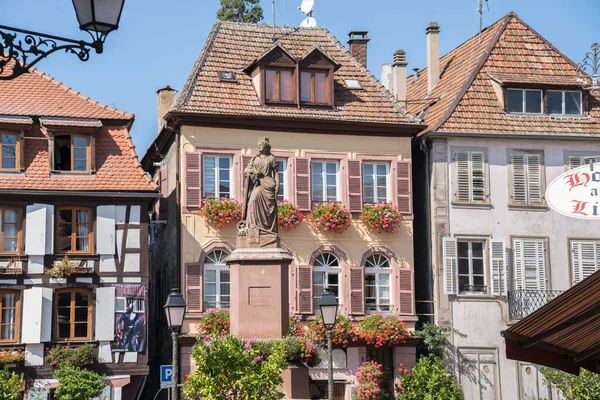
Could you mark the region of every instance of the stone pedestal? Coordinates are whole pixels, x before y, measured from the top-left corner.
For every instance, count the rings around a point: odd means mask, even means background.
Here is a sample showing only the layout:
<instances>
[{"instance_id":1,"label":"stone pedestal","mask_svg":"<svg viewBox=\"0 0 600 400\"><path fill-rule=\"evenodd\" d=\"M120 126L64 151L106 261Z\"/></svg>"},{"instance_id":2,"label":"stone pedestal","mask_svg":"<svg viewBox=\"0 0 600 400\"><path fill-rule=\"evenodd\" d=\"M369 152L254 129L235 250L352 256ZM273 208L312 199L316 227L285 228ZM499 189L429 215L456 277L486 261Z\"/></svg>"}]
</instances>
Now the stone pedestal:
<instances>
[{"instance_id":1,"label":"stone pedestal","mask_svg":"<svg viewBox=\"0 0 600 400\"><path fill-rule=\"evenodd\" d=\"M291 254L279 247L261 248L249 248L239 247L225 260L230 268L231 291L230 306L231 335L245 338L281 338L287 335L289 331L289 298L288 271L292 258Z\"/></svg>"},{"instance_id":2,"label":"stone pedestal","mask_svg":"<svg viewBox=\"0 0 600 400\"><path fill-rule=\"evenodd\" d=\"M290 364L287 369L283 371L282 376L284 381L280 390L285 394L285 399L290 400L306 400L310 399L310 389L309 391L310 382L308 369L309 368L302 364Z\"/></svg>"}]
</instances>

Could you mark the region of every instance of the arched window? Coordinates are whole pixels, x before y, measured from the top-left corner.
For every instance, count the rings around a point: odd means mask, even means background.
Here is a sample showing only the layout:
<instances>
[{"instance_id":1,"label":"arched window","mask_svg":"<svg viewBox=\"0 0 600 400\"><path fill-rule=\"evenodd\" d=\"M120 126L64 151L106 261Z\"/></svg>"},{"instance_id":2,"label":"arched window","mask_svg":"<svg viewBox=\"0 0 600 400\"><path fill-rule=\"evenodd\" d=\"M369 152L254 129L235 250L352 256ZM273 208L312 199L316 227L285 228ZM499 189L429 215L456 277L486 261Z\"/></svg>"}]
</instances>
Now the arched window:
<instances>
[{"instance_id":1,"label":"arched window","mask_svg":"<svg viewBox=\"0 0 600 400\"><path fill-rule=\"evenodd\" d=\"M216 308L230 308L230 274L229 267L225 264L225 260L230 254L224 250L215 250L207 254L204 267L204 306L205 310Z\"/></svg>"},{"instance_id":2,"label":"arched window","mask_svg":"<svg viewBox=\"0 0 600 400\"><path fill-rule=\"evenodd\" d=\"M334 293L339 305L340 301L340 294L339 290L340 286L340 263L338 257L331 253L325 252L318 255L315 259L313 267L313 306L315 314L319 314L319 308L322 295L326 287Z\"/></svg>"},{"instance_id":3,"label":"arched window","mask_svg":"<svg viewBox=\"0 0 600 400\"><path fill-rule=\"evenodd\" d=\"M392 307L391 300L391 273L390 260L385 256L377 253L368 257L365 262L365 312L373 311L386 312L391 311Z\"/></svg>"}]
</instances>

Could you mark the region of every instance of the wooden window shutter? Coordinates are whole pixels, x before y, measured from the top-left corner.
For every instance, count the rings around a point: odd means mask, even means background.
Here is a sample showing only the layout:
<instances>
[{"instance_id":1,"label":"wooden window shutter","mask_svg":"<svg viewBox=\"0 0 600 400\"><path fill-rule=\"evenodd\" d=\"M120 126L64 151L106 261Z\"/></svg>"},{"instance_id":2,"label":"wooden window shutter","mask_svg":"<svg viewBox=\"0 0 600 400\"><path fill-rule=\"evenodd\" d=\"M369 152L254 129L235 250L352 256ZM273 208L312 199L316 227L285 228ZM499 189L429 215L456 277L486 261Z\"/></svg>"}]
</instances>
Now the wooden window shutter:
<instances>
[{"instance_id":1,"label":"wooden window shutter","mask_svg":"<svg viewBox=\"0 0 600 400\"><path fill-rule=\"evenodd\" d=\"M576 284L589 276L598 270L600 259L600 242L584 241L573 241L571 245L573 272L573 284Z\"/></svg>"},{"instance_id":2,"label":"wooden window shutter","mask_svg":"<svg viewBox=\"0 0 600 400\"><path fill-rule=\"evenodd\" d=\"M185 265L185 279L186 295L187 311L194 313L198 313L203 311L203 265L199 263L189 263Z\"/></svg>"},{"instance_id":3,"label":"wooden window shutter","mask_svg":"<svg viewBox=\"0 0 600 400\"><path fill-rule=\"evenodd\" d=\"M514 239L515 265L515 282L518 288L528 290L546 290L545 253L545 248L544 241L540 239Z\"/></svg>"},{"instance_id":4,"label":"wooden window shutter","mask_svg":"<svg viewBox=\"0 0 600 400\"><path fill-rule=\"evenodd\" d=\"M526 163L526 158L524 154L513 154L511 158L512 166L512 199L513 203L518 204L527 204L527 195L526 172L525 161Z\"/></svg>"},{"instance_id":5,"label":"wooden window shutter","mask_svg":"<svg viewBox=\"0 0 600 400\"><path fill-rule=\"evenodd\" d=\"M21 131L18 137L19 142L18 151L18 159L19 163L17 166L21 172L25 172L25 135L24 131Z\"/></svg>"},{"instance_id":6,"label":"wooden window shutter","mask_svg":"<svg viewBox=\"0 0 600 400\"><path fill-rule=\"evenodd\" d=\"M313 274L313 270L312 266L298 266L296 273L296 283L297 297L296 312L299 314L313 314L313 296L312 289L313 283L312 278Z\"/></svg>"},{"instance_id":7,"label":"wooden window shutter","mask_svg":"<svg viewBox=\"0 0 600 400\"><path fill-rule=\"evenodd\" d=\"M519 239L515 239L513 242L514 262L514 289L519 290L524 288L523 281L523 265L524 261L523 256L523 241Z\"/></svg>"},{"instance_id":8,"label":"wooden window shutter","mask_svg":"<svg viewBox=\"0 0 600 400\"><path fill-rule=\"evenodd\" d=\"M456 190L455 197L457 201L462 201L467 202L471 201L471 196L470 194L472 190L471 184L469 162L469 151L457 151L455 154L456 180Z\"/></svg>"},{"instance_id":9,"label":"wooden window shutter","mask_svg":"<svg viewBox=\"0 0 600 400\"><path fill-rule=\"evenodd\" d=\"M89 136L89 159L90 173L95 173L96 171L96 139L94 135Z\"/></svg>"},{"instance_id":10,"label":"wooden window shutter","mask_svg":"<svg viewBox=\"0 0 600 400\"><path fill-rule=\"evenodd\" d=\"M200 208L202 204L202 196L201 179L202 175L201 170L202 165L201 154L200 152L186 152L185 163L186 172L185 170L186 182L186 208L190 211L194 211Z\"/></svg>"},{"instance_id":11,"label":"wooden window shutter","mask_svg":"<svg viewBox=\"0 0 600 400\"><path fill-rule=\"evenodd\" d=\"M458 294L457 269L458 269L457 246L457 242L455 238L445 237L443 240L443 254L444 262L443 269L445 285L444 286L445 290L444 291L445 294Z\"/></svg>"},{"instance_id":12,"label":"wooden window shutter","mask_svg":"<svg viewBox=\"0 0 600 400\"><path fill-rule=\"evenodd\" d=\"M485 166L486 162L484 153L472 151L470 154L470 165L471 201L476 202L486 202L486 181Z\"/></svg>"},{"instance_id":13,"label":"wooden window shutter","mask_svg":"<svg viewBox=\"0 0 600 400\"><path fill-rule=\"evenodd\" d=\"M568 156L568 169L571 170L579 167L582 166L582 157L580 156L579 156L572 155Z\"/></svg>"},{"instance_id":14,"label":"wooden window shutter","mask_svg":"<svg viewBox=\"0 0 600 400\"><path fill-rule=\"evenodd\" d=\"M364 267L350 267L350 315L365 315L364 285Z\"/></svg>"},{"instance_id":15,"label":"wooden window shutter","mask_svg":"<svg viewBox=\"0 0 600 400\"><path fill-rule=\"evenodd\" d=\"M362 212L362 169L360 160L347 160L348 168L347 167L348 183L348 205L351 212Z\"/></svg>"},{"instance_id":16,"label":"wooden window shutter","mask_svg":"<svg viewBox=\"0 0 600 400\"><path fill-rule=\"evenodd\" d=\"M527 190L528 192L529 204L542 204L542 169L541 156L538 154L527 154L527 180L528 186Z\"/></svg>"},{"instance_id":17,"label":"wooden window shutter","mask_svg":"<svg viewBox=\"0 0 600 400\"><path fill-rule=\"evenodd\" d=\"M160 184L160 191L162 196L159 201L159 220L165 220L167 211L167 167L162 167L159 172Z\"/></svg>"},{"instance_id":18,"label":"wooden window shutter","mask_svg":"<svg viewBox=\"0 0 600 400\"><path fill-rule=\"evenodd\" d=\"M491 276L491 291L492 295L501 295L503 296L507 294L507 287L508 281L507 277L508 273L507 268L505 244L503 240L494 240L490 242L490 261L492 278Z\"/></svg>"},{"instance_id":19,"label":"wooden window shutter","mask_svg":"<svg viewBox=\"0 0 600 400\"><path fill-rule=\"evenodd\" d=\"M411 199L411 163L407 161L401 161L397 163L397 205L399 212L404 215L408 215L412 214Z\"/></svg>"},{"instance_id":20,"label":"wooden window shutter","mask_svg":"<svg viewBox=\"0 0 600 400\"><path fill-rule=\"evenodd\" d=\"M398 273L399 279L399 283L397 286L399 294L400 295L396 297L399 299L398 307L397 307L399 315L414 315L414 287L413 268L399 268Z\"/></svg>"},{"instance_id":21,"label":"wooden window shutter","mask_svg":"<svg viewBox=\"0 0 600 400\"><path fill-rule=\"evenodd\" d=\"M308 158L295 158L295 179L296 183L295 190L295 202L301 211L311 211L311 198L310 159Z\"/></svg>"}]
</instances>

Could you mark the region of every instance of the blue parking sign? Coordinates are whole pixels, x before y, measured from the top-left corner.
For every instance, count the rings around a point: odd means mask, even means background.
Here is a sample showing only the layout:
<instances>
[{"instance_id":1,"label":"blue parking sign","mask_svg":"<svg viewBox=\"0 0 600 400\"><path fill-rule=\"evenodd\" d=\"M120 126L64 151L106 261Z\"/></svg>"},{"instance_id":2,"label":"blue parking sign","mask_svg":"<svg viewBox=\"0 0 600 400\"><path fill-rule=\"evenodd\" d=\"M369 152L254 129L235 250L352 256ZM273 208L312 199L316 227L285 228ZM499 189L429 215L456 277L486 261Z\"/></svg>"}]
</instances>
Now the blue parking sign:
<instances>
[{"instance_id":1,"label":"blue parking sign","mask_svg":"<svg viewBox=\"0 0 600 400\"><path fill-rule=\"evenodd\" d=\"M172 385L173 377L173 366L171 365L161 365L160 372L161 370L160 376L161 388L164 387L168 387Z\"/></svg>"}]
</instances>

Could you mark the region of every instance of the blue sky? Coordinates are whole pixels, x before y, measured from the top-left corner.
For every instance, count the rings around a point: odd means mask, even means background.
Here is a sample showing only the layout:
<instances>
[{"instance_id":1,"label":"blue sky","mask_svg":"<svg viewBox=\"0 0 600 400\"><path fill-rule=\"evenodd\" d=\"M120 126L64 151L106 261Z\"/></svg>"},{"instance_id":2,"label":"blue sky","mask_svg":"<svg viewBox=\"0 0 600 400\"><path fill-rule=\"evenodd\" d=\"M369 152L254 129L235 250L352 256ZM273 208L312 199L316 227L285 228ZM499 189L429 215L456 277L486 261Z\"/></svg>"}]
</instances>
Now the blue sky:
<instances>
[{"instance_id":1,"label":"blue sky","mask_svg":"<svg viewBox=\"0 0 600 400\"><path fill-rule=\"evenodd\" d=\"M140 158L157 133L156 90L167 85L179 90L183 85L214 21L220 0L126 0L119 30L109 35L102 55L93 54L90 61L83 63L71 55L60 53L40 62L38 68L83 94L101 102L136 114L136 120L131 132ZM437 21L441 27L441 53L446 53L476 33L479 25L478 0L315 0L314 15L319 25L325 26L345 44L350 30L368 30L371 39L368 51L368 67L379 77L380 64L390 62L394 51L400 47L406 50L409 69L425 67L425 28L429 21ZM484 26L489 25L511 11L515 11L521 18L568 56L579 63L593 42L600 42L600 0L489 0L489 12L485 7ZM3 0L0 10L0 24L35 30L66 37L86 39L87 34L79 31L71 0ZM304 16L297 9L302 0L276 0L276 24L297 26ZM271 0L262 0L266 23L272 21Z\"/></svg>"}]
</instances>

